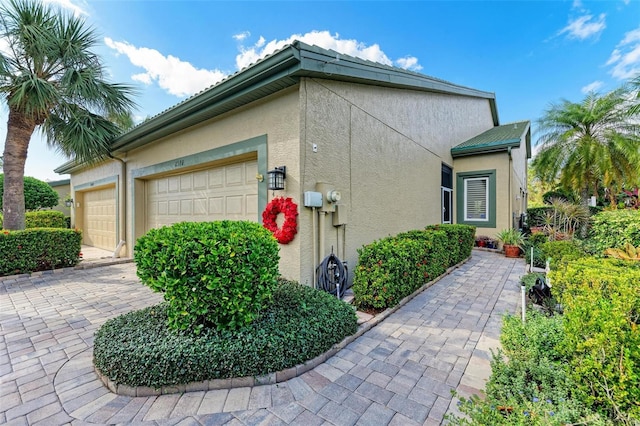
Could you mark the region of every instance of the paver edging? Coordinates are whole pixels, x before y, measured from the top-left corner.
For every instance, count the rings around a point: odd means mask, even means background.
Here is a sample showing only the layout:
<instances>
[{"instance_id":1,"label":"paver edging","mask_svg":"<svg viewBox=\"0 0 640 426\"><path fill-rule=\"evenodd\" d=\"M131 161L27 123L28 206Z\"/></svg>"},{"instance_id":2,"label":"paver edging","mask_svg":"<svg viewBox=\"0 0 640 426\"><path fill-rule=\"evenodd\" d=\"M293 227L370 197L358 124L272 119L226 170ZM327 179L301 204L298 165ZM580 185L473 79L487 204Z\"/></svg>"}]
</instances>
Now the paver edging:
<instances>
[{"instance_id":1,"label":"paver edging","mask_svg":"<svg viewBox=\"0 0 640 426\"><path fill-rule=\"evenodd\" d=\"M58 274L80 270L92 269L98 267L115 265L127 263L131 263L135 260L132 258L106 258L93 261L89 261L83 264L82 260L75 266L51 269L4 276L0 276L0 282L15 280L18 282L29 279L34 278L42 277L43 275Z\"/></svg>"},{"instance_id":2,"label":"paver edging","mask_svg":"<svg viewBox=\"0 0 640 426\"><path fill-rule=\"evenodd\" d=\"M146 397L189 392L269 385L283 382L299 376L323 363L349 344L379 323L422 292L471 259L471 255L457 264L448 268L443 274L426 283L410 295L405 297L395 306L388 308L367 321L359 325L357 331L353 334L344 338L341 342L334 344L330 349L310 360L298 365L257 377L250 376L237 378L218 379L156 388L145 386L139 386L135 387L113 383L107 376L103 374L94 366L94 370L104 386L117 395L136 397Z\"/></svg>"}]
</instances>

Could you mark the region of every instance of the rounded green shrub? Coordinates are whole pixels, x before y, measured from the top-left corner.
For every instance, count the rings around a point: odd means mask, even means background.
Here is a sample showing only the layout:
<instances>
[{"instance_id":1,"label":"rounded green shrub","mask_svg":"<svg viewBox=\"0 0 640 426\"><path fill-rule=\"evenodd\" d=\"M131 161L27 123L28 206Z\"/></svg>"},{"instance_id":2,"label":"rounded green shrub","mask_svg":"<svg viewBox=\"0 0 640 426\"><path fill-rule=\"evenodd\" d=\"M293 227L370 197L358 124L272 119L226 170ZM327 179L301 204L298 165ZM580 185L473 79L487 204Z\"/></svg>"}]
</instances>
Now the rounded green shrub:
<instances>
[{"instance_id":1,"label":"rounded green shrub","mask_svg":"<svg viewBox=\"0 0 640 426\"><path fill-rule=\"evenodd\" d=\"M136 242L134 253L138 276L144 284L156 291L164 293L164 297L168 304L167 313L169 325L178 330L190 330L198 334L203 328L238 329L254 320L263 306L268 302L277 283L279 256L279 246L272 234L258 223L243 221L226 221L212 222L184 222L151 230Z\"/></svg>"},{"instance_id":2,"label":"rounded green shrub","mask_svg":"<svg viewBox=\"0 0 640 426\"><path fill-rule=\"evenodd\" d=\"M24 177L24 187L25 209L28 210L36 210L44 208L53 208L58 204L59 196L57 192L47 183L31 177ZM0 209L2 209L2 197L4 189L4 175L0 173Z\"/></svg>"},{"instance_id":3,"label":"rounded green shrub","mask_svg":"<svg viewBox=\"0 0 640 426\"><path fill-rule=\"evenodd\" d=\"M169 307L166 303L126 314L107 321L96 333L94 344L94 362L97 369L116 383L137 386L159 387L216 379L264 375L298 365L323 353L342 340L357 331L357 318L353 307L327 293L293 282L283 281L274 290L273 297L252 323L238 330L203 329L198 335L189 332L172 330L166 326Z\"/></svg>"},{"instance_id":4,"label":"rounded green shrub","mask_svg":"<svg viewBox=\"0 0 640 426\"><path fill-rule=\"evenodd\" d=\"M27 212L25 215L25 228L38 228L42 227L49 228L68 228L66 219L62 212L53 210L43 210L41 211Z\"/></svg>"}]
</instances>

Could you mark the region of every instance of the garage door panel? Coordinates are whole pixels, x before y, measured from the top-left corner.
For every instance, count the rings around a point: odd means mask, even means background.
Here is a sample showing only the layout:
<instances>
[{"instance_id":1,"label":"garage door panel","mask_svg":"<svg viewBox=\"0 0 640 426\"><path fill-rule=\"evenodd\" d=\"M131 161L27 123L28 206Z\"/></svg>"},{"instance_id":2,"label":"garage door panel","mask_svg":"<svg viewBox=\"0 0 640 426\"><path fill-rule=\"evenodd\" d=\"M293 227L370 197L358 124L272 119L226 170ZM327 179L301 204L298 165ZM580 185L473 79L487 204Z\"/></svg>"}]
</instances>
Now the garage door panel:
<instances>
[{"instance_id":1,"label":"garage door panel","mask_svg":"<svg viewBox=\"0 0 640 426\"><path fill-rule=\"evenodd\" d=\"M116 232L115 220L116 215L115 186L86 192L83 195L84 204L83 211L83 243L87 245L109 250L115 248Z\"/></svg>"},{"instance_id":2,"label":"garage door panel","mask_svg":"<svg viewBox=\"0 0 640 426\"><path fill-rule=\"evenodd\" d=\"M153 228L182 221L208 221L228 219L235 220L257 220L258 187L254 170L257 171L257 161L253 160L247 162L233 164L212 169L186 173L182 175L158 178L147 181L147 230ZM160 191L164 187L168 188L166 192ZM153 188L159 189L154 192Z\"/></svg>"}]
</instances>

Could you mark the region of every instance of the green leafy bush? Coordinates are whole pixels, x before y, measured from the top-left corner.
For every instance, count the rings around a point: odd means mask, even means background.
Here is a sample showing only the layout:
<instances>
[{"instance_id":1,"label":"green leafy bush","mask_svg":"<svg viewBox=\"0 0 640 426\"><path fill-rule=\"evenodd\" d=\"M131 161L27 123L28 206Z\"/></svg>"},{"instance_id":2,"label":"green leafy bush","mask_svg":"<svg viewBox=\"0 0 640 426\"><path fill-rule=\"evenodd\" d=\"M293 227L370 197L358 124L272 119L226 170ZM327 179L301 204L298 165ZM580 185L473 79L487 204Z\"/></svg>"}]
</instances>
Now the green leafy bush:
<instances>
[{"instance_id":1,"label":"green leafy bush","mask_svg":"<svg viewBox=\"0 0 640 426\"><path fill-rule=\"evenodd\" d=\"M548 242L548 238L547 235L541 232L534 232L527 237L522 247L525 257L525 261L527 264L531 264L532 249L533 247L533 265L536 267L546 267L546 259L540 247L542 244Z\"/></svg>"},{"instance_id":2,"label":"green leafy bush","mask_svg":"<svg viewBox=\"0 0 640 426\"><path fill-rule=\"evenodd\" d=\"M568 359L562 348L565 336L562 316L546 316L535 311L528 311L525 324L517 317L509 315L504 316L501 338L502 349L493 354L492 367L492 374L486 386L486 398L461 398L460 409L468 417L447 416L451 425L558 425L579 424L602 425L611 423L583 402L575 391L575 383L566 367Z\"/></svg>"},{"instance_id":3,"label":"green leafy bush","mask_svg":"<svg viewBox=\"0 0 640 426\"><path fill-rule=\"evenodd\" d=\"M590 237L589 239L595 252L601 255L607 248L623 248L627 242L634 246L640 246L640 210L620 210L604 211L592 217L592 224Z\"/></svg>"},{"instance_id":4,"label":"green leafy bush","mask_svg":"<svg viewBox=\"0 0 640 426\"><path fill-rule=\"evenodd\" d=\"M353 286L354 302L359 309L385 309L396 305L405 297L409 295L426 283L443 274L451 264L452 258L448 249L449 243L447 235L444 231L425 230L405 232L394 237L388 237L374 242L358 250L359 256L358 265L355 270ZM473 240L469 243L472 247Z\"/></svg>"},{"instance_id":5,"label":"green leafy bush","mask_svg":"<svg viewBox=\"0 0 640 426\"><path fill-rule=\"evenodd\" d=\"M535 207L527 209L528 225L531 228L537 227L541 227L545 226L547 214L553 214L554 210L552 206L545 206L543 207Z\"/></svg>"},{"instance_id":6,"label":"green leafy bush","mask_svg":"<svg viewBox=\"0 0 640 426\"><path fill-rule=\"evenodd\" d=\"M0 276L34 272L57 268L75 266L80 260L80 251L82 237L80 231L75 230L52 228L36 228L20 231L1 231L0 236Z\"/></svg>"},{"instance_id":7,"label":"green leafy bush","mask_svg":"<svg viewBox=\"0 0 640 426\"><path fill-rule=\"evenodd\" d=\"M640 318L640 266L635 262L628 262L612 259L597 259L589 258L570 263L566 267L550 274L554 285L554 291L558 291L564 308L564 325L566 338L563 343L563 351L569 360L568 369L576 385L577 390L584 394L586 403L609 418L629 424L636 424L640 422L640 333L638 326Z\"/></svg>"},{"instance_id":8,"label":"green leafy bush","mask_svg":"<svg viewBox=\"0 0 640 426\"><path fill-rule=\"evenodd\" d=\"M59 196L57 192L47 183L31 177L24 177L24 186L25 208L27 210L36 210L44 208L50 208L54 207L58 204ZM0 174L0 209L2 209L2 202L4 187L4 174Z\"/></svg>"},{"instance_id":9,"label":"green leafy bush","mask_svg":"<svg viewBox=\"0 0 640 426\"><path fill-rule=\"evenodd\" d=\"M151 230L136 242L134 253L138 276L144 284L156 291L163 292L168 305L167 311L170 327L181 330L189 329L196 333L207 327L222 329L237 329L253 321L260 310L270 298L278 278L279 246L272 234L258 223L228 220L215 222L184 222Z\"/></svg>"},{"instance_id":10,"label":"green leafy bush","mask_svg":"<svg viewBox=\"0 0 640 426\"><path fill-rule=\"evenodd\" d=\"M116 383L137 386L159 387L214 379L251 376L258 376L288 368L314 358L357 331L357 318L352 307L327 293L292 282L282 281L273 292L273 297L253 322L238 330L221 330L206 328L198 335L189 332L173 330L167 327L168 307L166 303L126 314L108 321L96 333L94 344L94 360L96 368Z\"/></svg>"},{"instance_id":11,"label":"green leafy bush","mask_svg":"<svg viewBox=\"0 0 640 426\"><path fill-rule=\"evenodd\" d=\"M68 228L67 225L64 214L61 212L53 210L44 210L40 211L28 212L25 215L25 228L37 228L41 227L48 228Z\"/></svg>"},{"instance_id":12,"label":"green leafy bush","mask_svg":"<svg viewBox=\"0 0 640 426\"><path fill-rule=\"evenodd\" d=\"M550 268L555 269L569 262L585 257L586 254L575 241L569 240L561 240L559 241L551 241L541 244L540 247L544 259L550 259Z\"/></svg>"},{"instance_id":13,"label":"green leafy bush","mask_svg":"<svg viewBox=\"0 0 640 426\"><path fill-rule=\"evenodd\" d=\"M474 226L454 224L437 224L428 226L424 229L429 230L438 230L443 231L447 234L448 244L448 249L450 256L449 266L456 265L469 257L475 242L475 233L476 229Z\"/></svg>"}]
</instances>

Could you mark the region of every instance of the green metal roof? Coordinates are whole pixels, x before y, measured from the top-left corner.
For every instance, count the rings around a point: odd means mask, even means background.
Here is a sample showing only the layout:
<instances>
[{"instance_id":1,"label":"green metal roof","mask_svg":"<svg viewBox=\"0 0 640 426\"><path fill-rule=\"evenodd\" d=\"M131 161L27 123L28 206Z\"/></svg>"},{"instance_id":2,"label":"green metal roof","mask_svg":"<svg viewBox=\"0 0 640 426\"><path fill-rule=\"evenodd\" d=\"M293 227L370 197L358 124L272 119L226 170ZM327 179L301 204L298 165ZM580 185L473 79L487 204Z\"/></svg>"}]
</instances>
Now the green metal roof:
<instances>
[{"instance_id":1,"label":"green metal roof","mask_svg":"<svg viewBox=\"0 0 640 426\"><path fill-rule=\"evenodd\" d=\"M318 78L381 86L450 94L488 99L495 126L499 121L494 93L482 91L462 86L414 72L349 56L330 50L295 41L261 60L231 75L212 86L145 121L113 141L111 155L119 155L179 131L237 108L299 83L303 77ZM72 160L55 169L56 173L68 173L84 166Z\"/></svg>"},{"instance_id":2,"label":"green metal roof","mask_svg":"<svg viewBox=\"0 0 640 426\"><path fill-rule=\"evenodd\" d=\"M524 136L525 139L527 158L531 158L530 137L530 121L522 121L498 126L492 128L452 148L451 153L454 158L457 157L468 155L506 151L511 147L519 147Z\"/></svg>"},{"instance_id":3,"label":"green metal roof","mask_svg":"<svg viewBox=\"0 0 640 426\"><path fill-rule=\"evenodd\" d=\"M66 185L69 185L70 183L70 179L64 179L62 180L50 181L46 182L49 186L54 187Z\"/></svg>"}]
</instances>

